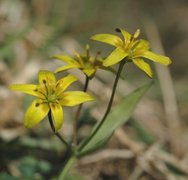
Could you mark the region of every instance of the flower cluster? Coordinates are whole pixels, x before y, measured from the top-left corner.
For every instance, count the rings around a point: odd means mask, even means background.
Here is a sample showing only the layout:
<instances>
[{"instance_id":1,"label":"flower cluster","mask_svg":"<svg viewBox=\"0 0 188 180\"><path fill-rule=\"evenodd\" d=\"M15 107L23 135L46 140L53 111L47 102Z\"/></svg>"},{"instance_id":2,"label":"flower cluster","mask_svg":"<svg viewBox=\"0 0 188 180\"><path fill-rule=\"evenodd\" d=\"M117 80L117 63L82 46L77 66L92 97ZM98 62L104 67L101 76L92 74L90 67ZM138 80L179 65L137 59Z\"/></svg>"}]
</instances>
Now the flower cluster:
<instances>
[{"instance_id":1,"label":"flower cluster","mask_svg":"<svg viewBox=\"0 0 188 180\"><path fill-rule=\"evenodd\" d=\"M168 65L172 62L168 57L156 54L150 50L150 46L148 41L142 39L138 39L141 30L137 30L133 35L122 29L117 29L117 32L121 32L122 38L116 35L110 34L97 34L91 37L92 40L98 41L114 46L115 48L105 59L101 58L98 53L93 57L90 53L90 48L88 44L86 47L86 52L82 55L78 53L75 53L75 57L71 57L67 55L63 54L54 55L52 59L57 59L65 62L65 65L56 69L55 72L56 73L67 70L73 68L77 68L85 74L87 78L92 79L96 73L97 69L100 69L112 71L111 66L118 63L122 61L128 62L132 62L139 68L146 73L150 77L154 76L153 75L150 65L144 60L146 59L163 64L164 65ZM85 92L81 91L65 91L71 84L78 79L72 75L68 75L58 80L57 81L54 73L46 70L44 70L39 72L38 76L39 80L39 85L31 84L19 84L11 85L10 89L23 92L37 97L30 106L25 114L24 121L24 126L30 128L36 125L48 115L46 114L52 113L54 128L56 133L62 126L63 120L63 111L62 106L72 106L80 104L94 99L92 96ZM111 98L111 105L113 98Z\"/></svg>"}]
</instances>

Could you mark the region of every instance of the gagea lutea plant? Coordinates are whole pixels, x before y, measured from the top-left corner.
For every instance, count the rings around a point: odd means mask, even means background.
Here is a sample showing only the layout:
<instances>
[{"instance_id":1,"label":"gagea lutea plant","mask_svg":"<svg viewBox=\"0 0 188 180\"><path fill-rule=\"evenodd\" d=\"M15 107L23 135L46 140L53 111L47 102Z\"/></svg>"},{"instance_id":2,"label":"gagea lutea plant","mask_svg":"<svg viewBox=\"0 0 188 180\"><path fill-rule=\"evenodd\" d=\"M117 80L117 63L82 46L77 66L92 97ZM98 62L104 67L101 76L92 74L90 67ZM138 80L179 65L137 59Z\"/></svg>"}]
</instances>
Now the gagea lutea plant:
<instances>
[{"instance_id":1,"label":"gagea lutea plant","mask_svg":"<svg viewBox=\"0 0 188 180\"><path fill-rule=\"evenodd\" d=\"M61 53L53 56L53 59L57 59L64 62L66 65L58 67L53 73L47 70L40 70L38 74L39 84L14 84L10 86L11 90L19 91L36 97L36 98L29 107L24 116L24 126L27 128L33 128L42 121L46 117L48 117L51 129L67 149L67 154L66 161L62 163L63 167L59 177L60 180L65 180L69 171L76 160L92 152L94 152L103 146L110 138L115 130L126 122L130 117L140 99L152 84L151 82L131 93L127 96L122 98L120 102L116 106L112 107L114 97L117 87L119 79L126 63L133 63L151 78L154 76L151 68L147 61L149 60L164 65L169 65L171 62L170 58L158 54L151 51L149 42L139 38L140 30L138 30L132 35L126 31L119 28L115 30L120 33L121 37L113 34L105 34L105 33L93 35L90 39L113 46L114 50L105 58L102 58L98 52L93 57L91 54L89 45L86 45L85 52L84 54L76 53L72 56ZM115 76L110 98L103 116L101 120L97 122L92 131L85 138L78 142L78 136L79 134L77 125L79 120L82 109L84 103L91 101L95 99L88 90L89 83L95 76L98 69L106 70L113 73ZM78 109L77 109L73 126L72 140L67 140L58 132L60 131L64 121L64 114L63 107L79 105ZM73 82L78 81L76 77L70 74L59 79L56 78L56 74L60 72L69 70L70 69L79 69L85 76L85 84L82 90L72 91L67 91L67 89ZM118 63L118 68L116 72L112 66Z\"/></svg>"}]
</instances>

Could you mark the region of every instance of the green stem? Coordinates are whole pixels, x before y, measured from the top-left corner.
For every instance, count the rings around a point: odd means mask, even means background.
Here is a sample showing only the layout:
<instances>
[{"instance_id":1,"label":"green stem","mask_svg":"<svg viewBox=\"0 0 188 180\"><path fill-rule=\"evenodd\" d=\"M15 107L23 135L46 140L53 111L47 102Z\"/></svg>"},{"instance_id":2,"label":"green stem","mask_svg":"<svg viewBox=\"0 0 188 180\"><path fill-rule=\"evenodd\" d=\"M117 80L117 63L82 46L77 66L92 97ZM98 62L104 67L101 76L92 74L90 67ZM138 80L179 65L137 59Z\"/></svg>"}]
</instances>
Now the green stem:
<instances>
[{"instance_id":1,"label":"green stem","mask_svg":"<svg viewBox=\"0 0 188 180\"><path fill-rule=\"evenodd\" d=\"M88 143L95 135L100 128L103 124L111 109L115 93L119 79L124 65L126 61L124 60L122 60L119 65L119 66L116 77L114 83L110 99L105 113L102 119L99 124L96 128L92 134L79 148L79 150L83 149Z\"/></svg>"},{"instance_id":2,"label":"green stem","mask_svg":"<svg viewBox=\"0 0 188 180\"><path fill-rule=\"evenodd\" d=\"M70 146L61 136L58 132L55 132L55 129L52 118L51 109L48 114L48 117L51 128L54 133L60 140L67 148L70 148Z\"/></svg>"},{"instance_id":3,"label":"green stem","mask_svg":"<svg viewBox=\"0 0 188 180\"><path fill-rule=\"evenodd\" d=\"M119 66L116 77L114 83L110 99L108 106L104 115L101 121L101 125L99 126L101 126L109 113L111 109L115 93L119 79L124 65L125 64L125 60L122 60L119 65Z\"/></svg>"},{"instance_id":4,"label":"green stem","mask_svg":"<svg viewBox=\"0 0 188 180\"><path fill-rule=\"evenodd\" d=\"M73 155L72 155L67 162L64 167L58 179L59 180L66 180L66 177L70 169L73 165L76 160L76 157Z\"/></svg>"},{"instance_id":5,"label":"green stem","mask_svg":"<svg viewBox=\"0 0 188 180\"><path fill-rule=\"evenodd\" d=\"M75 120L73 126L73 141L76 145L77 143L77 134L78 134L77 130L77 126L81 111L83 104L84 103L80 104L75 115ZM89 84L89 77L86 75L85 83L83 91L86 92Z\"/></svg>"},{"instance_id":6,"label":"green stem","mask_svg":"<svg viewBox=\"0 0 188 180\"><path fill-rule=\"evenodd\" d=\"M86 146L88 142L92 139L103 124L105 120L111 109L115 93L120 75L122 71L123 67L125 63L125 61L121 61L119 67L114 83L113 88L109 102L105 113L100 123L89 138L85 141L86 142L82 144L79 148L80 150ZM73 155L73 151L70 155L70 157L66 163L58 179L59 180L65 180L66 177L70 169L73 165L76 160L76 158L74 154ZM89 82L89 78L86 79L85 87L85 91L87 90L88 82ZM81 107L80 107L79 107L77 111L78 116L75 117L78 118L80 113ZM80 108L80 111L79 109Z\"/></svg>"}]
</instances>

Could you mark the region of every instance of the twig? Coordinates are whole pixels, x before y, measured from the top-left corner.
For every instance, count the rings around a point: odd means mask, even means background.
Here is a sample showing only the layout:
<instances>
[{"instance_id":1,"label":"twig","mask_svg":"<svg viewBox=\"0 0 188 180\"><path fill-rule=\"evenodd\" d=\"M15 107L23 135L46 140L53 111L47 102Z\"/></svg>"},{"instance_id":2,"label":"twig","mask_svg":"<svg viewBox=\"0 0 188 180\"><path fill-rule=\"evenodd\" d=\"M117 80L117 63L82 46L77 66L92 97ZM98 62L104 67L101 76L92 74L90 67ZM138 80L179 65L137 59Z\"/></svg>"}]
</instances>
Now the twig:
<instances>
[{"instance_id":1,"label":"twig","mask_svg":"<svg viewBox=\"0 0 188 180\"><path fill-rule=\"evenodd\" d=\"M143 173L143 169L138 166L136 166L130 176L129 176L127 180L138 180L142 173Z\"/></svg>"},{"instance_id":2,"label":"twig","mask_svg":"<svg viewBox=\"0 0 188 180\"><path fill-rule=\"evenodd\" d=\"M144 149L144 145L140 143L134 141L130 139L124 131L123 128L118 128L115 132L114 134L118 139L121 143L122 144L126 147L130 149L130 150L136 154L139 154Z\"/></svg>"},{"instance_id":3,"label":"twig","mask_svg":"<svg viewBox=\"0 0 188 180\"><path fill-rule=\"evenodd\" d=\"M105 150L101 150L100 152L90 155L84 157L79 160L78 164L84 165L86 164L95 163L102 160L107 159L114 159L118 158L123 159L128 159L134 157L134 153L132 151L128 150L111 149L107 149Z\"/></svg>"},{"instance_id":4,"label":"twig","mask_svg":"<svg viewBox=\"0 0 188 180\"><path fill-rule=\"evenodd\" d=\"M82 108L83 104L80 104L76 112L73 126L73 141L75 144L76 146L77 144L77 139L78 141L77 136L78 135L77 132L78 134L77 130L78 126L77 128L78 124L78 121L80 117L80 115ZM89 80L90 80L88 76L86 76L85 83L83 91L86 92L89 84Z\"/></svg>"}]
</instances>

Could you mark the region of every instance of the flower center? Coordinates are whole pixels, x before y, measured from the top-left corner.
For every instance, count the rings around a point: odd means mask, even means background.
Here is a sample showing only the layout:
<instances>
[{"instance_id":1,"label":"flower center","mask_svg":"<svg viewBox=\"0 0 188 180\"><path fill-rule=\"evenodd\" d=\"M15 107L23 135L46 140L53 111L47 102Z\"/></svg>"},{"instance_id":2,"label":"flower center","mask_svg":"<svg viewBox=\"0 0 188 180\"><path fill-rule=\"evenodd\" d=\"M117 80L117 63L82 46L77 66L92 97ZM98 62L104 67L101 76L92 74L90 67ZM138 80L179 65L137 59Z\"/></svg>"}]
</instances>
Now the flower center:
<instances>
[{"instance_id":1,"label":"flower center","mask_svg":"<svg viewBox=\"0 0 188 180\"><path fill-rule=\"evenodd\" d=\"M47 97L48 102L52 102L53 103L57 101L57 97L55 93L51 94L48 94Z\"/></svg>"},{"instance_id":2,"label":"flower center","mask_svg":"<svg viewBox=\"0 0 188 180\"><path fill-rule=\"evenodd\" d=\"M53 103L57 102L58 97L57 96L56 91L56 87L54 83L50 84L52 83L47 83L45 82L43 87L41 88L44 93L43 93L45 101L48 103Z\"/></svg>"}]
</instances>

